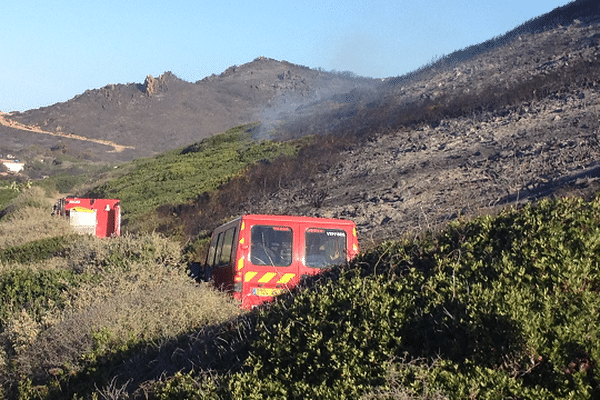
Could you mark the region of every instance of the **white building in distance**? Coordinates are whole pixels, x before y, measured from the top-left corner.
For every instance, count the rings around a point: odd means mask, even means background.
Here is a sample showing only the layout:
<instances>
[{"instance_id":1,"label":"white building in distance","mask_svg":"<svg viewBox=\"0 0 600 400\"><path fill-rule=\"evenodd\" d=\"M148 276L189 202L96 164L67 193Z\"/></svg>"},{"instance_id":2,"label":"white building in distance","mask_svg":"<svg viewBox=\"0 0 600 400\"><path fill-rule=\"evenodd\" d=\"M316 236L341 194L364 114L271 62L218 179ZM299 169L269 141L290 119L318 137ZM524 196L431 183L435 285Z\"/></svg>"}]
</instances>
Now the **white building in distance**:
<instances>
[{"instance_id":1,"label":"white building in distance","mask_svg":"<svg viewBox=\"0 0 600 400\"><path fill-rule=\"evenodd\" d=\"M24 163L20 163L18 159L0 159L0 163L2 163L9 171L14 173L18 173L24 169Z\"/></svg>"}]
</instances>

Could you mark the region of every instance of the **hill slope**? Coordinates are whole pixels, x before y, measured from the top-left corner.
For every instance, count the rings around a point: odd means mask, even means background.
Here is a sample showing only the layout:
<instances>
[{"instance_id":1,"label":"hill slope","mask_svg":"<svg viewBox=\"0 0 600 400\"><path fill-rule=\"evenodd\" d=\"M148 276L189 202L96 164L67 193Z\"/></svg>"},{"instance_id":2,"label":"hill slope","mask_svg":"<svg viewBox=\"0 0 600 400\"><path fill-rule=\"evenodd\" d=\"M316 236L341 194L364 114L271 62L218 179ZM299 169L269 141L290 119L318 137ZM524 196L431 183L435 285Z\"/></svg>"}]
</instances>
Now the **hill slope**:
<instances>
[{"instance_id":1,"label":"hill slope","mask_svg":"<svg viewBox=\"0 0 600 400\"><path fill-rule=\"evenodd\" d=\"M298 121L294 129L313 132L324 131L336 134L344 144L335 158L313 160L321 168L309 179L296 180L292 172L284 177L285 187L269 197L258 200L247 210L306 214L351 218L358 223L364 236L383 238L403 233L430 229L437 224L459 216L488 211L496 207L576 191L583 194L598 189L600 146L598 135L600 131L600 24L577 24L536 33L524 34L505 44L449 68L432 68L417 78L387 87L378 98L370 103L353 104L329 114ZM315 208L314 195L323 197Z\"/></svg>"},{"instance_id":2,"label":"hill slope","mask_svg":"<svg viewBox=\"0 0 600 400\"><path fill-rule=\"evenodd\" d=\"M92 139L109 141L133 148L117 153L110 153L111 147L100 148L88 142L40 134L36 135L0 125L0 148L8 148L15 152L36 143L44 147L56 146L60 141L79 153L92 152L99 160L114 161L128 161L140 156L148 156L196 142L211 135L236 126L264 119L265 115L274 116L289 103L302 101L331 92L347 91L356 86L370 87L380 81L314 70L286 62L260 57L249 63L231 67L218 76L214 75L193 83L185 82L168 71L156 78L148 76L143 84L111 84L99 89L89 90L69 101L38 109L4 116L10 120L22 124L36 126L45 131L68 133Z\"/></svg>"},{"instance_id":3,"label":"hill slope","mask_svg":"<svg viewBox=\"0 0 600 400\"><path fill-rule=\"evenodd\" d=\"M197 202L162 207L161 213L169 219L167 231L178 225L192 237L200 231L210 231L220 220L245 212L293 214L350 218L358 224L363 242L376 241L404 234L424 231L461 216L490 212L509 204L521 204L544 197L575 193L586 196L599 188L600 126L600 24L575 21L571 24L522 34L490 50L474 55L461 63L432 65L405 79L385 82L381 87L349 91L346 96L324 96L318 101L304 103L296 117L277 129L283 137L315 133L316 139L293 159L287 158L255 166L245 175L222 185L218 193L212 193L212 202L198 192ZM596 10L585 17L596 21L600 12Z\"/></svg>"}]
</instances>

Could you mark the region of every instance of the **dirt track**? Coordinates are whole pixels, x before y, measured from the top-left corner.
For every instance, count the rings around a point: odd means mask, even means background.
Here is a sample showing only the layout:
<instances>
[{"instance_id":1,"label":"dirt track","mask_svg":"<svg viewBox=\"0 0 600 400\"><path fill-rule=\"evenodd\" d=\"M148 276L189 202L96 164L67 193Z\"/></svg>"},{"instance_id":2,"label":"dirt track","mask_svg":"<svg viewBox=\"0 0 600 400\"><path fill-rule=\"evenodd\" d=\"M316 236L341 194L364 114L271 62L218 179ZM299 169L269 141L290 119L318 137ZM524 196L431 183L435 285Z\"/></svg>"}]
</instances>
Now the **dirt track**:
<instances>
[{"instance_id":1,"label":"dirt track","mask_svg":"<svg viewBox=\"0 0 600 400\"><path fill-rule=\"evenodd\" d=\"M0 114L0 125L10 128L30 132L76 140L85 141L107 146L113 147L113 152L119 153L126 149L134 149L134 147L121 145L115 143L107 140L93 139L71 133L53 132L43 130L37 126L24 124L18 122L6 117L6 114Z\"/></svg>"}]
</instances>

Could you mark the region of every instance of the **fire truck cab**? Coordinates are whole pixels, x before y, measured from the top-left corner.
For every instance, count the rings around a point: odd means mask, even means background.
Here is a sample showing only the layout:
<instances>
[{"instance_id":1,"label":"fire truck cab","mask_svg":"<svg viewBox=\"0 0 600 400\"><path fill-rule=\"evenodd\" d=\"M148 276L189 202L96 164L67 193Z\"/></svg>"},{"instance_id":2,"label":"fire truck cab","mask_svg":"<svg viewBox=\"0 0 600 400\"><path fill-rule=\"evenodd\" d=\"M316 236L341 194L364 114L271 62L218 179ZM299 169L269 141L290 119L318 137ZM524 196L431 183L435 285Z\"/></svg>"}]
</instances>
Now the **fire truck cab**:
<instances>
[{"instance_id":1,"label":"fire truck cab","mask_svg":"<svg viewBox=\"0 0 600 400\"><path fill-rule=\"evenodd\" d=\"M241 307L249 309L271 299L299 283L302 278L319 273L323 269L336 265L345 264L358 254L358 242L355 224L349 220L293 216L265 215L243 215L219 227L213 232L209 249L203 271L204 279L211 280L213 284L232 293L235 298L241 301Z\"/></svg>"}]
</instances>

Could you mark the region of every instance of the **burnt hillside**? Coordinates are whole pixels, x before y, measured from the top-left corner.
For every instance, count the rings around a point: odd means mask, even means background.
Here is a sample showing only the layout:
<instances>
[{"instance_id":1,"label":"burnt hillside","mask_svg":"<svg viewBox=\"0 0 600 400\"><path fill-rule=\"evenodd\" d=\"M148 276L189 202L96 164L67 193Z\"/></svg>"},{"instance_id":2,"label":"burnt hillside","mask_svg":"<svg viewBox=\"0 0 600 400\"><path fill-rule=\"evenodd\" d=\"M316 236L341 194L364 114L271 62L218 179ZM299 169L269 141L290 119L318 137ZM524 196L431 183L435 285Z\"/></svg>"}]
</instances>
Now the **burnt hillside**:
<instances>
[{"instance_id":1,"label":"burnt hillside","mask_svg":"<svg viewBox=\"0 0 600 400\"><path fill-rule=\"evenodd\" d=\"M431 74L428 78L390 89L379 107L360 109L349 120L356 119L357 137L369 139L346 147L333 164L323 163L323 168L307 181L295 182L292 175L286 188L278 191L268 201L273 212L309 214L353 218L360 226L364 237L388 238L399 234L429 229L445 221L545 197L576 193L586 195L597 191L600 171L600 25L576 24L543 32L524 35L503 46L476 57L453 69ZM263 206L252 206L251 211L258 211ZM321 199L315 204L315 195Z\"/></svg>"},{"instance_id":2,"label":"burnt hillside","mask_svg":"<svg viewBox=\"0 0 600 400\"><path fill-rule=\"evenodd\" d=\"M245 176L229 183L210 199L200 195L198 203L163 211L176 214L191 236L197 234L216 220L244 212L284 213L349 218L357 222L364 245L403 234L425 231L462 216L470 216L546 197L570 194L589 196L598 191L600 174L600 23L577 20L568 25L520 35L502 45L448 68L432 66L410 79L381 88L377 97L365 92L361 100L287 124L286 135L327 132L295 159L283 159L258 165Z\"/></svg>"},{"instance_id":3,"label":"burnt hillside","mask_svg":"<svg viewBox=\"0 0 600 400\"><path fill-rule=\"evenodd\" d=\"M576 50L583 50L596 45L598 38L594 29L578 34L562 34L555 29L577 26L589 26L600 22L600 3L589 0L578 0L540 16L519 26L503 35L452 53L409 74L385 79L384 84L376 88L357 88L351 92L302 107L297 119L292 118L282 131L284 135L293 137L310 133L317 134L325 132L340 135L361 135L380 130L424 122L433 122L483 110L493 110L506 104L526 100L546 90L552 91L561 87L566 75L571 74L573 62L590 59L590 54L578 55ZM324 108L323 103L333 105Z\"/></svg>"}]
</instances>

